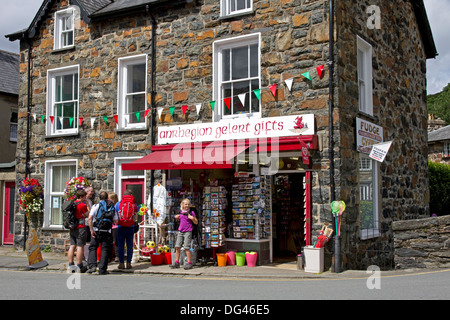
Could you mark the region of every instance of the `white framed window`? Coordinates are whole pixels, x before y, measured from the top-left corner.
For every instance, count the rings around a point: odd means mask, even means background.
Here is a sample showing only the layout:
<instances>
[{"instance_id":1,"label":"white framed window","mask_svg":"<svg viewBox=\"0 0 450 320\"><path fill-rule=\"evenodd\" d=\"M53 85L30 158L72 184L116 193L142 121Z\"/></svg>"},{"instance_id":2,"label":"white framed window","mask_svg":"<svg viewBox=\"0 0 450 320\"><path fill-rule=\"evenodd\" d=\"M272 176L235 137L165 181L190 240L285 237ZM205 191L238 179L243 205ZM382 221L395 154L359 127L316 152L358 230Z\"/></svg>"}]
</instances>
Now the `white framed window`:
<instances>
[{"instance_id":1,"label":"white framed window","mask_svg":"<svg viewBox=\"0 0 450 320\"><path fill-rule=\"evenodd\" d=\"M361 239L367 239L380 236L379 225L379 191L378 164L373 160L363 153L359 153L360 168L359 175L360 201L359 200L361 224Z\"/></svg>"},{"instance_id":2,"label":"white framed window","mask_svg":"<svg viewBox=\"0 0 450 320\"><path fill-rule=\"evenodd\" d=\"M16 108L12 108L11 110L10 117L10 136L9 141L13 142L17 142L17 137L18 119L18 111Z\"/></svg>"},{"instance_id":3,"label":"white framed window","mask_svg":"<svg viewBox=\"0 0 450 320\"><path fill-rule=\"evenodd\" d=\"M135 56L129 57L119 59L118 92L118 129L146 129L146 123L144 115L147 108L146 90L147 86L147 55L139 55Z\"/></svg>"},{"instance_id":4,"label":"white framed window","mask_svg":"<svg viewBox=\"0 0 450 320\"><path fill-rule=\"evenodd\" d=\"M114 160L114 192L122 196L124 189L122 191L123 181L127 179L142 179L146 182L145 171L143 170L122 170L122 164L131 162L139 159L142 157L116 157ZM144 187L146 184L144 182ZM145 195L145 189L144 192Z\"/></svg>"},{"instance_id":5,"label":"white framed window","mask_svg":"<svg viewBox=\"0 0 450 320\"><path fill-rule=\"evenodd\" d=\"M221 17L225 17L237 15L246 14L253 12L253 0L221 0Z\"/></svg>"},{"instance_id":6,"label":"white framed window","mask_svg":"<svg viewBox=\"0 0 450 320\"><path fill-rule=\"evenodd\" d=\"M358 84L359 100L358 98L359 107L359 111L363 112L370 115L373 115L373 95L372 72L372 46L357 35L357 64Z\"/></svg>"},{"instance_id":7,"label":"white framed window","mask_svg":"<svg viewBox=\"0 0 450 320\"><path fill-rule=\"evenodd\" d=\"M245 116L261 116L261 103L253 91L261 88L260 47L260 33L250 35L242 36L230 39L217 41L213 43L214 59L214 90L213 94L216 104L213 120L217 121L221 119Z\"/></svg>"},{"instance_id":8,"label":"white framed window","mask_svg":"<svg viewBox=\"0 0 450 320\"><path fill-rule=\"evenodd\" d=\"M443 157L450 157L450 142L445 142L444 145L443 153Z\"/></svg>"},{"instance_id":9,"label":"white framed window","mask_svg":"<svg viewBox=\"0 0 450 320\"><path fill-rule=\"evenodd\" d=\"M79 66L77 65L58 69L48 70L47 79L47 86L48 90L47 95L47 116L46 128L48 136L71 135L78 133L79 89Z\"/></svg>"},{"instance_id":10,"label":"white framed window","mask_svg":"<svg viewBox=\"0 0 450 320\"><path fill-rule=\"evenodd\" d=\"M44 210L44 223L43 227L48 228L63 228L62 214L61 210L64 199L64 195L65 183L72 178L77 176L77 169L78 161L73 159L69 160L60 160L62 161L50 160L45 162Z\"/></svg>"},{"instance_id":11,"label":"white framed window","mask_svg":"<svg viewBox=\"0 0 450 320\"><path fill-rule=\"evenodd\" d=\"M62 49L74 46L74 10L71 8L65 10L59 11L55 13L54 45L54 49Z\"/></svg>"}]
</instances>

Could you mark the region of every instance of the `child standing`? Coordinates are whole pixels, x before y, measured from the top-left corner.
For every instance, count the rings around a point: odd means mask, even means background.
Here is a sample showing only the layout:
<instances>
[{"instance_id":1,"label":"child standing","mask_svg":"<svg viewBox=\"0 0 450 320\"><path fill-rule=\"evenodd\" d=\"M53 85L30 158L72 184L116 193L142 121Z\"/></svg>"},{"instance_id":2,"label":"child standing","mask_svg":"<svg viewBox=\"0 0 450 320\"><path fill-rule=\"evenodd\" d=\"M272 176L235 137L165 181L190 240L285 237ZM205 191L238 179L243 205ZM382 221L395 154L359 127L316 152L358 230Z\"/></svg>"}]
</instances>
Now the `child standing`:
<instances>
[{"instance_id":1,"label":"child standing","mask_svg":"<svg viewBox=\"0 0 450 320\"><path fill-rule=\"evenodd\" d=\"M187 270L192 268L191 256L190 247L192 239L192 232L194 228L194 224L197 225L198 221L193 211L190 211L190 199L182 199L180 207L180 214L175 215L174 219L180 219L180 224L178 230L175 247L176 251L176 259L175 263L170 267L175 268L179 268L180 266L179 262L180 258L181 246L184 245L185 250L187 258L187 263L183 268Z\"/></svg>"}]
</instances>

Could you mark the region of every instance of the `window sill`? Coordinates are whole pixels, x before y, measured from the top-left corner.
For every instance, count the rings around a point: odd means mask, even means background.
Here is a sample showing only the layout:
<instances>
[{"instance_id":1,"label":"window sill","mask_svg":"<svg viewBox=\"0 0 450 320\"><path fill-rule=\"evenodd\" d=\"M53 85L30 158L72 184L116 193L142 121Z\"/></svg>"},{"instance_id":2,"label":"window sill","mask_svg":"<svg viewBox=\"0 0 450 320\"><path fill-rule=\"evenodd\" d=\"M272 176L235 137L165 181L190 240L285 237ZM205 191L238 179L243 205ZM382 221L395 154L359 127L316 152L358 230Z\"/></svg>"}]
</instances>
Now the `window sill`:
<instances>
[{"instance_id":1,"label":"window sill","mask_svg":"<svg viewBox=\"0 0 450 320\"><path fill-rule=\"evenodd\" d=\"M70 132L72 133L67 133L63 134L65 133L58 134L46 135L45 139L59 138L64 137L73 137L78 136L79 133L77 132Z\"/></svg>"},{"instance_id":2,"label":"window sill","mask_svg":"<svg viewBox=\"0 0 450 320\"><path fill-rule=\"evenodd\" d=\"M144 131L148 130L147 126L143 127L139 127L129 128L118 128L117 127L116 132L122 133L121 132L123 133L137 131Z\"/></svg>"},{"instance_id":3,"label":"window sill","mask_svg":"<svg viewBox=\"0 0 450 320\"><path fill-rule=\"evenodd\" d=\"M252 9L250 10L248 10L236 13L225 15L221 15L219 18L219 20L223 20L230 19L241 16L252 14L254 13L254 10Z\"/></svg>"},{"instance_id":4,"label":"window sill","mask_svg":"<svg viewBox=\"0 0 450 320\"><path fill-rule=\"evenodd\" d=\"M57 49L53 49L51 53L53 54L57 54L62 52L75 50L75 45L71 45L73 46L70 46L62 48Z\"/></svg>"},{"instance_id":5,"label":"window sill","mask_svg":"<svg viewBox=\"0 0 450 320\"><path fill-rule=\"evenodd\" d=\"M362 229L360 234L361 240L367 240L380 237L380 231L377 229Z\"/></svg>"}]
</instances>

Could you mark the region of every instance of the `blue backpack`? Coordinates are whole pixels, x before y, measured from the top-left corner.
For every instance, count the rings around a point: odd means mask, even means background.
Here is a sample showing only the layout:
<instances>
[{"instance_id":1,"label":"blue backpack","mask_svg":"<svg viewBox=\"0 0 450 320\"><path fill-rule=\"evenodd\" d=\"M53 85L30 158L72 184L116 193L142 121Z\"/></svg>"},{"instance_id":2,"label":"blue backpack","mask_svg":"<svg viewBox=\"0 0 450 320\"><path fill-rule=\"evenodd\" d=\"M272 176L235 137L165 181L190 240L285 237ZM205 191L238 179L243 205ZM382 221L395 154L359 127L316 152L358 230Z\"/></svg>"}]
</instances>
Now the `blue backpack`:
<instances>
[{"instance_id":1,"label":"blue backpack","mask_svg":"<svg viewBox=\"0 0 450 320\"><path fill-rule=\"evenodd\" d=\"M115 214L115 210L114 205L111 201L100 200L99 206L93 225L95 227L100 231L109 231L112 227Z\"/></svg>"}]
</instances>

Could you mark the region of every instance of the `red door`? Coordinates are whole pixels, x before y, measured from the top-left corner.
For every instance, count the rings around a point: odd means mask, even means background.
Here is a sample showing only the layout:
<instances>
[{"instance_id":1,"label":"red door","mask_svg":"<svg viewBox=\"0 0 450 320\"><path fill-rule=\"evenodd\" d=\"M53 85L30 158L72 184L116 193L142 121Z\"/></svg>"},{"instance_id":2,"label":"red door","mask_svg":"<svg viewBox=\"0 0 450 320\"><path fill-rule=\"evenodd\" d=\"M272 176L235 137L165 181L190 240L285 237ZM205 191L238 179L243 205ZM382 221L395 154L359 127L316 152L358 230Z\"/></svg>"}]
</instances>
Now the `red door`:
<instances>
[{"instance_id":1,"label":"red door","mask_svg":"<svg viewBox=\"0 0 450 320\"><path fill-rule=\"evenodd\" d=\"M120 198L118 199L120 200L122 199L124 191L128 189L128 190L132 191L132 193L135 199L138 206L141 204L145 204L144 179L123 179L122 182L122 193ZM142 216L139 216L138 219L139 223L142 219Z\"/></svg>"},{"instance_id":2,"label":"red door","mask_svg":"<svg viewBox=\"0 0 450 320\"><path fill-rule=\"evenodd\" d=\"M4 221L3 225L4 227L3 240L3 244L13 244L14 240L14 216L15 194L15 182L6 182L5 185L4 217Z\"/></svg>"}]
</instances>

